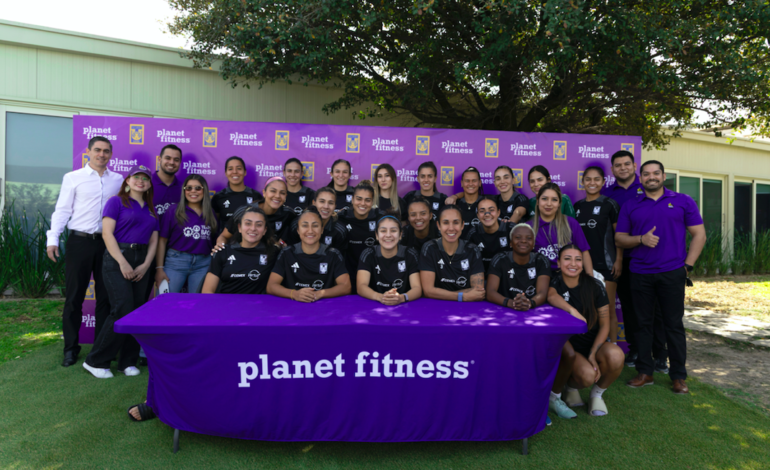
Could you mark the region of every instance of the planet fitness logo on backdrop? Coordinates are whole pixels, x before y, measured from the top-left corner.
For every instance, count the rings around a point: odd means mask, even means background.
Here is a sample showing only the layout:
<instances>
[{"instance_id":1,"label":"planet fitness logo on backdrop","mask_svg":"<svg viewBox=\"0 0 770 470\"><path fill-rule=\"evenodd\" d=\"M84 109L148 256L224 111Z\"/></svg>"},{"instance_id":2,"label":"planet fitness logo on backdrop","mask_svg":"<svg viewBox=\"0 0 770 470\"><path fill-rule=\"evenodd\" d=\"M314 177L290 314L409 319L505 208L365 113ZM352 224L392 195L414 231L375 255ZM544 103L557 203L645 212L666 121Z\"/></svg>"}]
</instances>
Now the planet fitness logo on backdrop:
<instances>
[{"instance_id":1,"label":"planet fitness logo on backdrop","mask_svg":"<svg viewBox=\"0 0 770 470\"><path fill-rule=\"evenodd\" d=\"M277 130L275 133L275 150L288 151L289 149L290 136L290 132L288 131Z\"/></svg>"},{"instance_id":2,"label":"planet fitness logo on backdrop","mask_svg":"<svg viewBox=\"0 0 770 470\"><path fill-rule=\"evenodd\" d=\"M554 141L553 146L554 144L554 153L553 160L567 160L567 141Z\"/></svg>"},{"instance_id":3,"label":"planet fitness logo on backdrop","mask_svg":"<svg viewBox=\"0 0 770 470\"><path fill-rule=\"evenodd\" d=\"M134 145L144 145L144 125L138 124L131 124L129 127L129 144Z\"/></svg>"},{"instance_id":4,"label":"planet fitness logo on backdrop","mask_svg":"<svg viewBox=\"0 0 770 470\"><path fill-rule=\"evenodd\" d=\"M404 152L404 147L401 145L399 145L399 139L383 139L379 137L372 139L372 145L375 151L400 152Z\"/></svg>"},{"instance_id":5,"label":"planet fitness logo on backdrop","mask_svg":"<svg viewBox=\"0 0 770 470\"><path fill-rule=\"evenodd\" d=\"M578 150L582 158L595 159L610 159L610 154L605 152L604 146L597 147L593 146L579 146Z\"/></svg>"},{"instance_id":6,"label":"planet fitness logo on backdrop","mask_svg":"<svg viewBox=\"0 0 770 470\"><path fill-rule=\"evenodd\" d=\"M441 174L440 179L440 185L445 186L454 186L454 167L442 166L440 169Z\"/></svg>"},{"instance_id":7,"label":"planet fitness logo on backdrop","mask_svg":"<svg viewBox=\"0 0 770 470\"><path fill-rule=\"evenodd\" d=\"M360 153L360 134L355 133L347 133L346 136L346 153Z\"/></svg>"},{"instance_id":8,"label":"planet fitness logo on backdrop","mask_svg":"<svg viewBox=\"0 0 770 470\"><path fill-rule=\"evenodd\" d=\"M486 138L485 141L485 158L498 158L499 154L499 139L493 138Z\"/></svg>"},{"instance_id":9,"label":"planet fitness logo on backdrop","mask_svg":"<svg viewBox=\"0 0 770 470\"><path fill-rule=\"evenodd\" d=\"M131 167L138 165L138 159L120 159L114 158L109 161L109 167L112 171L124 173L130 171Z\"/></svg>"},{"instance_id":10,"label":"planet fitness logo on backdrop","mask_svg":"<svg viewBox=\"0 0 770 470\"><path fill-rule=\"evenodd\" d=\"M183 164L183 168L188 174L209 175L216 175L216 170L211 167L211 162L202 162L184 161Z\"/></svg>"},{"instance_id":11,"label":"planet fitness logo on backdrop","mask_svg":"<svg viewBox=\"0 0 770 470\"><path fill-rule=\"evenodd\" d=\"M99 136L104 137L111 141L117 140L118 139L117 135L113 135L110 127L101 128L99 127L85 126L87 127L83 127L83 135L89 140L94 137Z\"/></svg>"},{"instance_id":12,"label":"planet fitness logo on backdrop","mask_svg":"<svg viewBox=\"0 0 770 470\"><path fill-rule=\"evenodd\" d=\"M514 156L519 156L540 157L543 153L537 149L537 144L531 144L527 145L516 143L510 145L510 150Z\"/></svg>"},{"instance_id":13,"label":"planet fitness logo on backdrop","mask_svg":"<svg viewBox=\"0 0 770 470\"><path fill-rule=\"evenodd\" d=\"M217 148L217 128L211 127L203 127L203 147L208 148Z\"/></svg>"},{"instance_id":14,"label":"planet fitness logo on backdrop","mask_svg":"<svg viewBox=\"0 0 770 470\"><path fill-rule=\"evenodd\" d=\"M430 136L421 136L417 135L416 138L416 155L421 156L430 156Z\"/></svg>"},{"instance_id":15,"label":"planet fitness logo on backdrop","mask_svg":"<svg viewBox=\"0 0 770 470\"><path fill-rule=\"evenodd\" d=\"M442 142L442 148L445 154L473 154L473 149L468 147L468 141L455 141L447 140Z\"/></svg>"},{"instance_id":16,"label":"planet fitness logo on backdrop","mask_svg":"<svg viewBox=\"0 0 770 470\"><path fill-rule=\"evenodd\" d=\"M276 165L256 164L255 169L260 177L266 177L283 176L283 165Z\"/></svg>"},{"instance_id":17,"label":"planet fitness logo on backdrop","mask_svg":"<svg viewBox=\"0 0 770 470\"><path fill-rule=\"evenodd\" d=\"M314 162L309 162L303 161L302 164L303 168L302 181L305 182L314 182Z\"/></svg>"},{"instance_id":18,"label":"planet fitness logo on backdrop","mask_svg":"<svg viewBox=\"0 0 770 470\"><path fill-rule=\"evenodd\" d=\"M170 130L162 129L157 131L157 136L160 140L161 143L172 144L190 144L190 138L185 136L185 130Z\"/></svg>"},{"instance_id":19,"label":"planet fitness logo on backdrop","mask_svg":"<svg viewBox=\"0 0 770 470\"><path fill-rule=\"evenodd\" d=\"M263 141L258 139L258 134L255 133L251 134L243 134L236 132L229 134L230 141L232 145L237 146L244 146L263 147Z\"/></svg>"},{"instance_id":20,"label":"planet fitness logo on backdrop","mask_svg":"<svg viewBox=\"0 0 770 470\"><path fill-rule=\"evenodd\" d=\"M327 150L334 150L334 144L329 142L329 137L327 136L320 137L308 135L301 137L301 142L306 149Z\"/></svg>"}]
</instances>

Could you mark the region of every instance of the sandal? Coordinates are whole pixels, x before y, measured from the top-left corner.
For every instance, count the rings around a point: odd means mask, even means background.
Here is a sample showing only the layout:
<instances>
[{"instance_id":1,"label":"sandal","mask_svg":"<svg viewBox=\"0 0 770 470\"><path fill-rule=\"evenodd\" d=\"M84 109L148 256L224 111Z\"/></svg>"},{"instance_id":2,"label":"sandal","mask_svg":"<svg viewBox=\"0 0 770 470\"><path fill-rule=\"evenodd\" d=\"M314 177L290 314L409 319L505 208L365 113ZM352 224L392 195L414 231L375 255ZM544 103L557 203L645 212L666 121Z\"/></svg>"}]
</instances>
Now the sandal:
<instances>
[{"instance_id":1,"label":"sandal","mask_svg":"<svg viewBox=\"0 0 770 470\"><path fill-rule=\"evenodd\" d=\"M145 421L150 420L156 417L156 415L150 406L145 403L141 403L132 406L128 408L127 412L129 416L132 421ZM139 413L141 419L136 419L129 411L134 408L138 408Z\"/></svg>"},{"instance_id":2,"label":"sandal","mask_svg":"<svg viewBox=\"0 0 770 470\"><path fill-rule=\"evenodd\" d=\"M564 393L564 402L570 407L577 407L584 406L584 403L580 395L579 390L575 389L567 389Z\"/></svg>"},{"instance_id":3,"label":"sandal","mask_svg":"<svg viewBox=\"0 0 770 470\"><path fill-rule=\"evenodd\" d=\"M594 397L589 399L589 415L594 416L603 416L608 414L608 410L604 401L602 397Z\"/></svg>"}]
</instances>

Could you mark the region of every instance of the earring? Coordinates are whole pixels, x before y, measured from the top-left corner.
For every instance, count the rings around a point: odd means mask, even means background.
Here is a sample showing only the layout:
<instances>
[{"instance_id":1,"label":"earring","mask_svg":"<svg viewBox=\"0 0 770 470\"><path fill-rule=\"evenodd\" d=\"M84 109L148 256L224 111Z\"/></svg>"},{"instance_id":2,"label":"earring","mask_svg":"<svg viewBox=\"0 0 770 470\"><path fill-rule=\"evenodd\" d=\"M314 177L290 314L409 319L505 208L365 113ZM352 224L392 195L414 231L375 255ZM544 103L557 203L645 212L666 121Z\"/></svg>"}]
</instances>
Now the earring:
<instances>
[{"instance_id":1,"label":"earring","mask_svg":"<svg viewBox=\"0 0 770 470\"><path fill-rule=\"evenodd\" d=\"M127 185L125 188L125 192L128 193L130 192L130 189Z\"/></svg>"}]
</instances>

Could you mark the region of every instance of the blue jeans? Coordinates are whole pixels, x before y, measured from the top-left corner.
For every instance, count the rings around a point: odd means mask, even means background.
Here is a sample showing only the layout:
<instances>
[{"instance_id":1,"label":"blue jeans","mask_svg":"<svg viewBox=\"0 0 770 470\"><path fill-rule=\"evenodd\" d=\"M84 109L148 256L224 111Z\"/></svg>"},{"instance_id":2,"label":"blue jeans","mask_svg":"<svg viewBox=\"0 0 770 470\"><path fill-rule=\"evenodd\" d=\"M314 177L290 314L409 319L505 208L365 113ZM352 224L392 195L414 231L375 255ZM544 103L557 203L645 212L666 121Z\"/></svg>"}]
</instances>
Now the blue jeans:
<instances>
[{"instance_id":1,"label":"blue jeans","mask_svg":"<svg viewBox=\"0 0 770 470\"><path fill-rule=\"evenodd\" d=\"M211 258L211 254L192 254L169 249L166 254L164 270L169 279L169 291L172 293L180 293L186 281L188 285L188 292L193 293L198 293L201 288L210 264Z\"/></svg>"}]
</instances>

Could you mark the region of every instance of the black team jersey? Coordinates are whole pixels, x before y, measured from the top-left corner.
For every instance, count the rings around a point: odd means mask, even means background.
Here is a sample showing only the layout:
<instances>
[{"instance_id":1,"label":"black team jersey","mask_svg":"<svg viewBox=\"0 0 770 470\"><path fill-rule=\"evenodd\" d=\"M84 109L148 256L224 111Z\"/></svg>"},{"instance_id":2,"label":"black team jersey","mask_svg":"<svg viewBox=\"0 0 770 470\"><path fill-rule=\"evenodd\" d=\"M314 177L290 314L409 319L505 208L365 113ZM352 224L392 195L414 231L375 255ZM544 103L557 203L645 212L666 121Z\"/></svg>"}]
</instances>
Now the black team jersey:
<instances>
[{"instance_id":1,"label":"black team jersey","mask_svg":"<svg viewBox=\"0 0 770 470\"><path fill-rule=\"evenodd\" d=\"M348 245L345 255L346 267L353 283L353 293L355 293L355 273L357 272L358 262L362 253L367 247L371 247L377 244L376 239L376 228L377 222L382 216L378 209L374 208L371 209L366 219L359 219L354 216L352 207L348 207L338 212L339 222L348 230Z\"/></svg>"},{"instance_id":2,"label":"black team jersey","mask_svg":"<svg viewBox=\"0 0 770 470\"><path fill-rule=\"evenodd\" d=\"M285 205L294 211L298 215L300 215L304 209L311 205L315 197L315 191L303 185L300 190L296 192L287 191L287 196Z\"/></svg>"},{"instance_id":3,"label":"black team jersey","mask_svg":"<svg viewBox=\"0 0 770 470\"><path fill-rule=\"evenodd\" d=\"M434 287L456 292L471 287L470 277L475 274L484 273L484 269L480 251L476 246L460 239L457 250L451 257L445 251L441 239L425 242L420 256L419 267L420 271L429 271L435 273Z\"/></svg>"},{"instance_id":4,"label":"black team jersey","mask_svg":"<svg viewBox=\"0 0 770 470\"><path fill-rule=\"evenodd\" d=\"M477 207L481 196L480 194L475 203L470 204L466 202L464 198L461 198L456 201L456 205L460 210L464 226L461 236L462 240L468 240L468 237L472 228L480 224L477 213Z\"/></svg>"},{"instance_id":5,"label":"black team jersey","mask_svg":"<svg viewBox=\"0 0 770 470\"><path fill-rule=\"evenodd\" d=\"M513 251L510 245L510 232L515 224L511 223L499 223L498 231L490 234L485 231L484 226L480 224L470 230L468 237L469 242L476 245L481 251L483 261L485 270L488 274L490 263L497 253Z\"/></svg>"},{"instance_id":6,"label":"black team jersey","mask_svg":"<svg viewBox=\"0 0 770 470\"><path fill-rule=\"evenodd\" d=\"M348 245L348 231L342 224L332 218L327 223L323 231L320 242L336 249L341 253L345 253ZM293 245L301 242L298 230L299 216L292 223L289 230L286 232L284 240L288 245Z\"/></svg>"},{"instance_id":7,"label":"black team jersey","mask_svg":"<svg viewBox=\"0 0 770 470\"><path fill-rule=\"evenodd\" d=\"M519 207L524 207L525 212L521 220L526 220L528 217L529 200L522 194L514 191L513 195L509 200L505 201L503 200L502 195L495 196L498 208L500 212L500 218L505 219L510 219L513 215L514 211Z\"/></svg>"},{"instance_id":8,"label":"black team jersey","mask_svg":"<svg viewBox=\"0 0 770 470\"><path fill-rule=\"evenodd\" d=\"M297 216L292 209L285 205L273 214L267 215L267 222L272 225L277 240L278 239L282 239L289 230L293 221L297 218ZM233 216L228 222L226 227L231 234L234 234L237 230L235 222L245 211L247 207L246 205L235 212ZM255 207L259 207L256 203L251 205Z\"/></svg>"},{"instance_id":9,"label":"black team jersey","mask_svg":"<svg viewBox=\"0 0 770 470\"><path fill-rule=\"evenodd\" d=\"M404 199L399 197L398 200L399 207L395 209L398 210L400 220L404 221L407 220L407 215L406 204ZM380 196L379 199L378 209L383 212L388 211L386 210L391 209L392 205L390 199Z\"/></svg>"},{"instance_id":10,"label":"black team jersey","mask_svg":"<svg viewBox=\"0 0 770 470\"><path fill-rule=\"evenodd\" d=\"M347 273L341 253L335 249L320 243L319 249L313 254L305 254L302 250L301 243L287 247L281 251L273 271L283 278L282 286L291 289L312 288L317 291L331 288L336 286L336 279L340 276Z\"/></svg>"},{"instance_id":11,"label":"black team jersey","mask_svg":"<svg viewBox=\"0 0 770 470\"><path fill-rule=\"evenodd\" d=\"M588 320L588 317L583 312L583 307L580 295L580 284L573 288L569 288L566 284L561 274L553 278L550 284L564 300ZM571 336L569 340L576 352L579 352L587 357L599 331L599 322L598 317L592 328L585 333ZM604 287L600 281L591 278L597 285L594 297L594 306L597 312L597 318L599 309L610 304Z\"/></svg>"},{"instance_id":12,"label":"black team jersey","mask_svg":"<svg viewBox=\"0 0 770 470\"><path fill-rule=\"evenodd\" d=\"M425 238L418 238L414 229L412 226L407 226L403 228L402 239L400 243L410 248L414 248L419 253L420 253L424 244L429 241L440 237L440 233L434 221L429 221L428 224L429 229L428 234Z\"/></svg>"},{"instance_id":13,"label":"black team jersey","mask_svg":"<svg viewBox=\"0 0 770 470\"><path fill-rule=\"evenodd\" d=\"M339 211L346 207L348 207L352 204L353 196L355 191L354 187L349 185L344 191L336 191L336 199L335 212Z\"/></svg>"},{"instance_id":14,"label":"black team jersey","mask_svg":"<svg viewBox=\"0 0 770 470\"><path fill-rule=\"evenodd\" d=\"M520 293L524 293L529 300L536 295L536 285L538 277L542 275L551 276L550 262L544 255L534 252L530 253L528 263L524 265L520 265L513 261L513 252L507 252L503 253L499 253L492 259L487 275L497 275L500 280L498 289L498 293L505 297L513 299Z\"/></svg>"},{"instance_id":15,"label":"black team jersey","mask_svg":"<svg viewBox=\"0 0 770 470\"><path fill-rule=\"evenodd\" d=\"M358 270L364 270L370 273L369 287L376 292L382 294L396 287L398 294L403 294L411 290L409 275L419 272L417 251L399 244L396 255L390 258L383 258L380 246L370 247L363 251L359 261Z\"/></svg>"},{"instance_id":16,"label":"black team jersey","mask_svg":"<svg viewBox=\"0 0 770 470\"><path fill-rule=\"evenodd\" d=\"M407 193L404 197L408 216L408 207L411 202L418 197L421 197L427 201L430 205L434 221L437 220L438 212L444 207L447 196L444 194L436 191L432 196L425 196L421 194L420 190L414 190Z\"/></svg>"},{"instance_id":17,"label":"black team jersey","mask_svg":"<svg viewBox=\"0 0 770 470\"><path fill-rule=\"evenodd\" d=\"M590 202L585 199L578 200L574 205L577 221L579 222L590 248L591 257L594 269L602 271L611 270L616 258L616 246L614 240L613 224L617 223L620 207L616 201L605 196L601 196Z\"/></svg>"},{"instance_id":18,"label":"black team jersey","mask_svg":"<svg viewBox=\"0 0 770 470\"><path fill-rule=\"evenodd\" d=\"M268 255L265 243L261 242L255 248L244 248L236 243L227 245L213 256L208 272L215 275L220 279L217 293L244 294L265 294L268 278L275 265L277 256L277 250Z\"/></svg>"},{"instance_id":19,"label":"black team jersey","mask_svg":"<svg viewBox=\"0 0 770 470\"><path fill-rule=\"evenodd\" d=\"M212 208L216 216L219 223L218 225L220 233L239 208L263 201L264 199L261 193L251 188L247 187L241 192L234 192L229 187L225 187L214 195L211 200Z\"/></svg>"}]
</instances>

